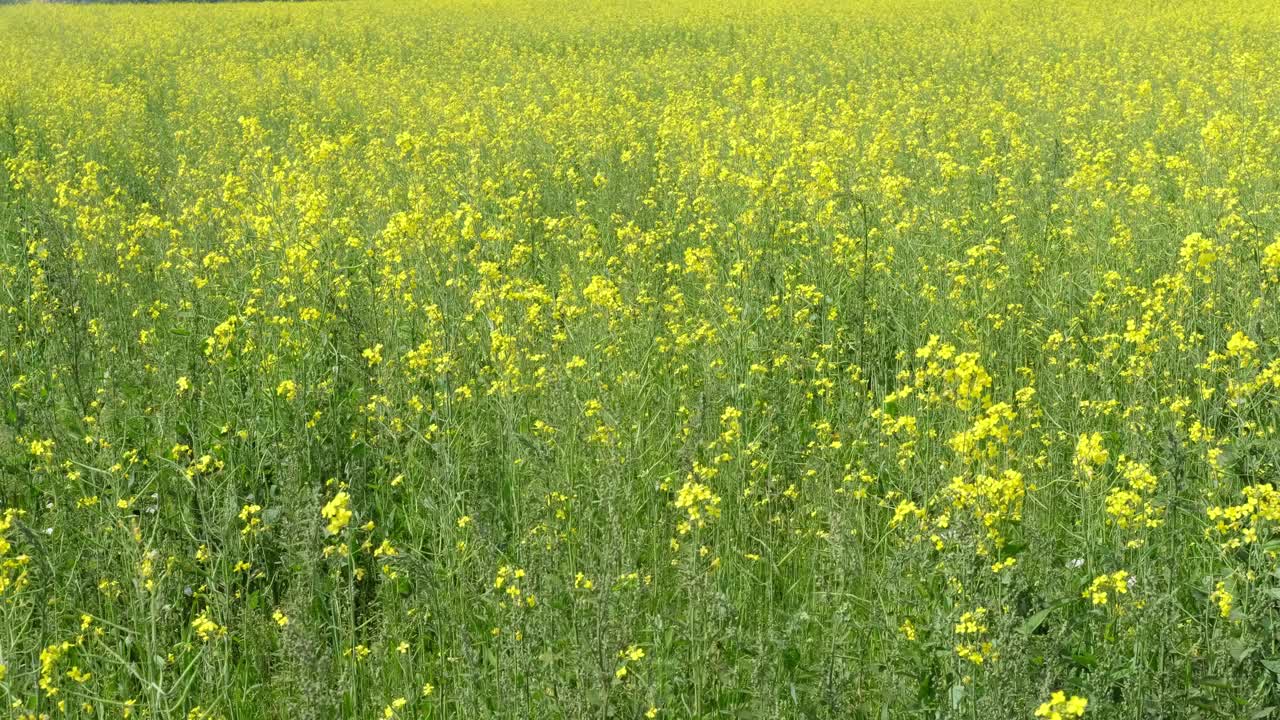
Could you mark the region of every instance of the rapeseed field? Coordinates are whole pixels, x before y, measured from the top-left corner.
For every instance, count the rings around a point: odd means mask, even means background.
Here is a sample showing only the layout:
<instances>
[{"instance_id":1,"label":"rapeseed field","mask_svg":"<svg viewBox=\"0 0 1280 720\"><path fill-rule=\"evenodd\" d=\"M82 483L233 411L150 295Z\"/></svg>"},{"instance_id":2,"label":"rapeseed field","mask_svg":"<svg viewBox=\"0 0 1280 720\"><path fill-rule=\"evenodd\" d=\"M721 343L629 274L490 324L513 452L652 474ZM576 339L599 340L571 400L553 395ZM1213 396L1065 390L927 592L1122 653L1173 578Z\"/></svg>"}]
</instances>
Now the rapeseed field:
<instances>
[{"instance_id":1,"label":"rapeseed field","mask_svg":"<svg viewBox=\"0 0 1280 720\"><path fill-rule=\"evenodd\" d=\"M1126 2L998 0L355 1L344 3L0 7L0 711L13 718L383 718L855 718L1035 719L1280 718L1280 8L1269 0Z\"/></svg>"}]
</instances>

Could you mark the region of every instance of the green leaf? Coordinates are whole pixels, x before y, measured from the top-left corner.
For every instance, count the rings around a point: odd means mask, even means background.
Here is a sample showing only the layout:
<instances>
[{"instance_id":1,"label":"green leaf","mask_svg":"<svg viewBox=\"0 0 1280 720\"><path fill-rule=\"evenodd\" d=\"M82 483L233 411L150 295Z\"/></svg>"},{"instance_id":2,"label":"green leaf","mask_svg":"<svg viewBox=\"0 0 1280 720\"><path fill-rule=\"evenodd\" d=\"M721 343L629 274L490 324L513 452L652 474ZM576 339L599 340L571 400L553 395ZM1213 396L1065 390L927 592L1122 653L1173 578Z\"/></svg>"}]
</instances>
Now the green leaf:
<instances>
[{"instance_id":1,"label":"green leaf","mask_svg":"<svg viewBox=\"0 0 1280 720\"><path fill-rule=\"evenodd\" d=\"M950 701L953 709L959 709L966 693L966 688L962 683L957 683L950 688Z\"/></svg>"},{"instance_id":2,"label":"green leaf","mask_svg":"<svg viewBox=\"0 0 1280 720\"><path fill-rule=\"evenodd\" d=\"M1072 660L1076 665L1082 668L1091 669L1097 666L1097 659L1092 653L1084 652L1073 653Z\"/></svg>"},{"instance_id":3,"label":"green leaf","mask_svg":"<svg viewBox=\"0 0 1280 720\"><path fill-rule=\"evenodd\" d=\"M1230 655L1235 661L1240 662L1247 658L1253 652L1253 647L1242 639L1238 638L1234 638L1227 641L1226 647Z\"/></svg>"},{"instance_id":4,"label":"green leaf","mask_svg":"<svg viewBox=\"0 0 1280 720\"><path fill-rule=\"evenodd\" d=\"M1021 554L1029 545L1025 542L1010 542L999 552L1006 557L1015 557Z\"/></svg>"},{"instance_id":5,"label":"green leaf","mask_svg":"<svg viewBox=\"0 0 1280 720\"><path fill-rule=\"evenodd\" d=\"M1039 611L1027 618L1020 627L1020 632L1025 635L1033 633L1044 621L1051 612L1057 607L1055 606L1050 606Z\"/></svg>"},{"instance_id":6,"label":"green leaf","mask_svg":"<svg viewBox=\"0 0 1280 720\"><path fill-rule=\"evenodd\" d=\"M1072 601L1066 600L1049 606L1044 608L1027 618L1020 627L1020 633L1028 635L1033 633L1044 621L1050 613L1068 605Z\"/></svg>"},{"instance_id":7,"label":"green leaf","mask_svg":"<svg viewBox=\"0 0 1280 720\"><path fill-rule=\"evenodd\" d=\"M799 651L793 646L788 646L784 651L782 655L783 667L788 673L793 672L797 668L801 661L801 656Z\"/></svg>"}]
</instances>

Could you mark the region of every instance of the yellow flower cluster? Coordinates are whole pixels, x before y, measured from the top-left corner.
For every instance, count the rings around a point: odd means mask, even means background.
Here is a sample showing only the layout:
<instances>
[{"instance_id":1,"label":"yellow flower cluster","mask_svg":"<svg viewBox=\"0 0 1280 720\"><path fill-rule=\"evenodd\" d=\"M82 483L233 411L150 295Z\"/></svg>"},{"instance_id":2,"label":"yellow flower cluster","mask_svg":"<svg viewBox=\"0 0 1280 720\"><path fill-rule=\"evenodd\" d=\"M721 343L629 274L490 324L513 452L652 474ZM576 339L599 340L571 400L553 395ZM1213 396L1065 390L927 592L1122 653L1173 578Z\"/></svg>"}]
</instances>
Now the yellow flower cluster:
<instances>
[{"instance_id":1,"label":"yellow flower cluster","mask_svg":"<svg viewBox=\"0 0 1280 720\"><path fill-rule=\"evenodd\" d=\"M1217 537L1225 549L1232 549L1259 542L1260 537L1271 532L1280 520L1280 494L1270 482L1245 487L1240 491L1246 501L1236 505L1208 507L1206 512L1213 525L1205 529L1206 534Z\"/></svg>"},{"instance_id":2,"label":"yellow flower cluster","mask_svg":"<svg viewBox=\"0 0 1280 720\"><path fill-rule=\"evenodd\" d=\"M989 660L998 660L999 654L993 651L993 644L985 637L988 632L988 627L986 623L987 611L986 607L979 607L972 611L966 611L954 626L954 634L960 639L954 649L957 656L975 665L982 665Z\"/></svg>"},{"instance_id":3,"label":"yellow flower cluster","mask_svg":"<svg viewBox=\"0 0 1280 720\"><path fill-rule=\"evenodd\" d=\"M29 581L26 569L30 563L30 556L23 554L12 554L13 545L8 536L18 519L22 515L22 511L13 508L9 508L0 513L0 598L8 592L23 588Z\"/></svg>"},{"instance_id":4,"label":"yellow flower cluster","mask_svg":"<svg viewBox=\"0 0 1280 720\"><path fill-rule=\"evenodd\" d=\"M1117 460L1118 475L1126 484L1115 486L1109 491L1105 501L1109 521L1122 529L1135 530L1159 527L1163 522L1164 507L1153 504L1151 498L1157 490L1157 478L1148 465L1120 456ZM1137 537L1128 541L1128 547L1139 547L1145 542Z\"/></svg>"},{"instance_id":5,"label":"yellow flower cluster","mask_svg":"<svg viewBox=\"0 0 1280 720\"><path fill-rule=\"evenodd\" d=\"M973 717L1034 709L1040 718L1127 717L1142 708L1196 708L1214 693L1253 702L1274 678L1239 652L1271 645L1268 610L1280 546L1280 113L1280 17L1273 0L1102 3L1089 0L683 0L677 1L349 0L344 2L186 4L2 3L0 9L0 692L12 716L255 717L266 700L291 717L417 718L466 713L544 718L816 715L875 705L891 717ZM1216 667L1213 689L1185 681ZM1198 596L1200 613L1167 601Z\"/></svg>"},{"instance_id":6,"label":"yellow flower cluster","mask_svg":"<svg viewBox=\"0 0 1280 720\"><path fill-rule=\"evenodd\" d=\"M1053 691L1049 700L1038 706L1034 713L1034 717L1049 720L1066 720L1083 717L1088 705L1088 699L1073 694L1069 699L1063 691Z\"/></svg>"},{"instance_id":7,"label":"yellow flower cluster","mask_svg":"<svg viewBox=\"0 0 1280 720\"><path fill-rule=\"evenodd\" d=\"M674 503L676 508L683 510L687 517L687 522L682 522L680 526L681 533L687 533L691 526L699 528L705 527L707 523L720 516L720 497L713 492L707 485L688 479L681 487L678 492Z\"/></svg>"},{"instance_id":8,"label":"yellow flower cluster","mask_svg":"<svg viewBox=\"0 0 1280 720\"><path fill-rule=\"evenodd\" d=\"M1109 601L1129 592L1131 576L1124 570L1118 570L1112 573L1097 576L1083 593L1083 597L1090 600L1093 605L1107 605Z\"/></svg>"},{"instance_id":9,"label":"yellow flower cluster","mask_svg":"<svg viewBox=\"0 0 1280 720\"><path fill-rule=\"evenodd\" d=\"M349 525L353 512L349 510L350 496L346 491L339 491L321 508L321 517L327 521L326 532L331 535L336 535Z\"/></svg>"},{"instance_id":10,"label":"yellow flower cluster","mask_svg":"<svg viewBox=\"0 0 1280 720\"><path fill-rule=\"evenodd\" d=\"M1233 607L1234 597L1227 587L1225 581L1217 581L1214 591L1210 595L1210 599L1217 606L1219 613L1222 618L1229 618Z\"/></svg>"},{"instance_id":11,"label":"yellow flower cluster","mask_svg":"<svg viewBox=\"0 0 1280 720\"><path fill-rule=\"evenodd\" d=\"M1110 454L1104 445L1102 437L1100 433L1081 434L1076 444L1074 460L1075 466L1087 477L1092 477L1095 471L1106 464L1110 458Z\"/></svg>"}]
</instances>

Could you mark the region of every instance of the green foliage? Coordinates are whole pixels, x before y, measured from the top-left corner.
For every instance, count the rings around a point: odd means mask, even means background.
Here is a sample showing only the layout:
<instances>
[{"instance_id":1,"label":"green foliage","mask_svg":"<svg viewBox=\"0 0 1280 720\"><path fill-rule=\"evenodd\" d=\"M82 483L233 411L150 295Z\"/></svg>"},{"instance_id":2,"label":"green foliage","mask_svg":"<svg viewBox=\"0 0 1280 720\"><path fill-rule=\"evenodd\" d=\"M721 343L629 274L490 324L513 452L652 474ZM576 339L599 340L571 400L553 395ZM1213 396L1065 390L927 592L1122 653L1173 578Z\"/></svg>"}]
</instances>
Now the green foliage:
<instances>
[{"instance_id":1,"label":"green foliage","mask_svg":"<svg viewBox=\"0 0 1280 720\"><path fill-rule=\"evenodd\" d=\"M0 15L0 695L15 717L360 718L1266 718L1280 709L1280 491L1276 491L1280 382L1280 17L1269 3L913 2L554 3L346 3L3 8Z\"/></svg>"}]
</instances>

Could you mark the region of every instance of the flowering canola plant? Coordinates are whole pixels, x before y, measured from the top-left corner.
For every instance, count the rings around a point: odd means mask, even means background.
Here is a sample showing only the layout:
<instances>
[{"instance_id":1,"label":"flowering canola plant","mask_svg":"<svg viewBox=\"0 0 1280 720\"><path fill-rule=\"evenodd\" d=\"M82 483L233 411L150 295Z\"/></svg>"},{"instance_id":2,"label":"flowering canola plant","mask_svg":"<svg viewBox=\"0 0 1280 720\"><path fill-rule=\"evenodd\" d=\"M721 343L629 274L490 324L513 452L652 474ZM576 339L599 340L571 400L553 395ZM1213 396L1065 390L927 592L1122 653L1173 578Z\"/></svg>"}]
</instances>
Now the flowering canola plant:
<instances>
[{"instance_id":1,"label":"flowering canola plant","mask_svg":"<svg viewBox=\"0 0 1280 720\"><path fill-rule=\"evenodd\" d=\"M352 0L348 2L115 5L28 4L0 6L0 700L18 718L880 718L1274 717L1280 509L1280 12L1268 1L1134 3L926 0L575 2Z\"/></svg>"}]
</instances>

